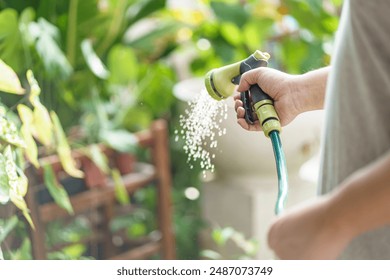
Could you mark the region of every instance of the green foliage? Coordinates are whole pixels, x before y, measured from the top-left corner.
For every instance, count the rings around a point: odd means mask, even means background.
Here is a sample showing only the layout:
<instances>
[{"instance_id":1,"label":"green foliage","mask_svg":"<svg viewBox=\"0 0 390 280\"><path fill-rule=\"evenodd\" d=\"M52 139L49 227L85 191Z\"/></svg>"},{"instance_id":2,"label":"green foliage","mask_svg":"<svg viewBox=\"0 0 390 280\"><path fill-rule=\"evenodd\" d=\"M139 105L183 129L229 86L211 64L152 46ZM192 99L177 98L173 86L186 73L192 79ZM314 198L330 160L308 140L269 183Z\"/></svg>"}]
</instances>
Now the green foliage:
<instances>
[{"instance_id":1,"label":"green foliage","mask_svg":"<svg viewBox=\"0 0 390 280\"><path fill-rule=\"evenodd\" d=\"M49 165L45 165L43 166L44 172L44 181L46 186L54 200L59 206L66 210L69 214L74 214L73 209L68 196L64 188L61 184L59 184L56 178L53 170L51 166Z\"/></svg>"},{"instance_id":2,"label":"green foliage","mask_svg":"<svg viewBox=\"0 0 390 280\"><path fill-rule=\"evenodd\" d=\"M202 76L210 69L240 60L258 49L269 52L271 56L271 66L292 73L300 73L328 64L330 55L325 46L331 45L338 22L338 16L341 0L311 1L296 0L268 1L211 0L202 2L202 9L184 10L167 10L166 0L82 0L59 1L43 0L23 1L2 0L0 6L0 90L20 94L29 92L29 99L13 94L1 96L0 113L0 155L0 179L0 204L10 200L10 185L5 167L4 150L10 144L13 162L23 170L18 160L21 151L32 164L39 167L37 147L42 144L58 150L69 173L79 176L69 155L70 147L65 141L67 130L78 125L80 134L76 144L89 144L103 142L118 150L125 151L134 151L134 140L131 133L148 127L153 120L162 117L170 121L170 131L174 131L178 126L175 122L182 111L172 94L172 87L177 81L177 74L170 63L170 55L190 50L194 55L190 65L191 75ZM200 216L199 201L190 201L182 194L188 186L200 187L199 168L189 169L181 146L176 143L171 135L171 156L174 192L175 226L179 257L183 259L199 258L198 233L204 225ZM153 228L151 213L130 224L128 232L134 235L149 233ZM50 258L79 259L84 249L76 246L53 254ZM152 192L147 191L138 198L146 213L156 206ZM221 230L213 236L221 244L237 235L229 235L229 230ZM13 188L14 200L25 210L23 197L20 192L23 188ZM27 103L16 106L22 123L15 121L7 107L13 108L18 102ZM28 257L26 253L30 245L28 241L24 241L16 257ZM32 69L36 77L24 78L27 69ZM22 174L16 169L18 184L24 183ZM9 69L13 69L22 78L20 83L17 75ZM11 255L2 248L6 258ZM148 22L144 29L138 27ZM16 133L10 122L17 128Z\"/></svg>"}]
</instances>

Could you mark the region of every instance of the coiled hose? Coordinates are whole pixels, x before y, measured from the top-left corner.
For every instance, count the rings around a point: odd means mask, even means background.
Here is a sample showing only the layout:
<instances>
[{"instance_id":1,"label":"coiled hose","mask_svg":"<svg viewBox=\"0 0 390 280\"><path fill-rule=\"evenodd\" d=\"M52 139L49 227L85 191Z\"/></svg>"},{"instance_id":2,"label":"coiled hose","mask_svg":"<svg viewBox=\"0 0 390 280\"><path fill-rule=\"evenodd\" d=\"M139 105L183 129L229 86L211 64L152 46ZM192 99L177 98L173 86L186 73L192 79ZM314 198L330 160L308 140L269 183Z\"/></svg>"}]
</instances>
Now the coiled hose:
<instances>
[{"instance_id":1,"label":"coiled hose","mask_svg":"<svg viewBox=\"0 0 390 280\"><path fill-rule=\"evenodd\" d=\"M288 189L288 179L286 162L280 138L278 131L275 130L268 133L272 143L275 158L278 180L278 195L275 207L275 214L277 215L281 213L284 209L285 203L287 197Z\"/></svg>"}]
</instances>

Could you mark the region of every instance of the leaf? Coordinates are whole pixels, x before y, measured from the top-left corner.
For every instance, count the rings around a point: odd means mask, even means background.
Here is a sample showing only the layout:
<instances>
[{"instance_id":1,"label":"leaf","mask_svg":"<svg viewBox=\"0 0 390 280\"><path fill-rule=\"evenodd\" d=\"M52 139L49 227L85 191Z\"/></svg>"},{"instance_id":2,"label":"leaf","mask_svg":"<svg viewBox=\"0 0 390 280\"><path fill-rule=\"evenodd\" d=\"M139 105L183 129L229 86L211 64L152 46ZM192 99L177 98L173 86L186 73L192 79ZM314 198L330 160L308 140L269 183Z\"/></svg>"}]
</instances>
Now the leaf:
<instances>
[{"instance_id":1,"label":"leaf","mask_svg":"<svg viewBox=\"0 0 390 280\"><path fill-rule=\"evenodd\" d=\"M33 130L35 138L37 138L44 146L48 146L52 144L53 138L53 124L50 118L49 112L48 111L45 106L40 103L39 101L35 101L35 104L33 114L33 124L34 130Z\"/></svg>"},{"instance_id":2,"label":"leaf","mask_svg":"<svg viewBox=\"0 0 390 280\"><path fill-rule=\"evenodd\" d=\"M137 76L138 70L137 63L137 59L132 49L121 45L115 45L110 51L108 57L108 66L111 74L109 79L110 83L115 84L119 84L126 85L130 82L135 80Z\"/></svg>"},{"instance_id":3,"label":"leaf","mask_svg":"<svg viewBox=\"0 0 390 280\"><path fill-rule=\"evenodd\" d=\"M110 170L108 163L108 159L104 153L101 150L98 145L91 145L88 150L88 155L98 168L106 174L107 174L111 171Z\"/></svg>"},{"instance_id":4,"label":"leaf","mask_svg":"<svg viewBox=\"0 0 390 280\"><path fill-rule=\"evenodd\" d=\"M33 113L30 108L20 103L17 107L18 112L23 124L20 129L21 134L26 145L26 149L24 149L25 154L28 160L37 168L39 168L38 155L38 149L36 143L33 138L33 127L32 125Z\"/></svg>"},{"instance_id":5,"label":"leaf","mask_svg":"<svg viewBox=\"0 0 390 280\"><path fill-rule=\"evenodd\" d=\"M230 227L228 227L221 229L217 229L213 230L212 235L212 237L215 243L220 246L224 245L233 235L235 233L234 229Z\"/></svg>"},{"instance_id":6,"label":"leaf","mask_svg":"<svg viewBox=\"0 0 390 280\"><path fill-rule=\"evenodd\" d=\"M130 24L135 22L138 20L146 17L152 13L161 9L165 7L166 3L166 0L140 0L142 1L137 1L128 9L126 17L130 20Z\"/></svg>"},{"instance_id":7,"label":"leaf","mask_svg":"<svg viewBox=\"0 0 390 280\"><path fill-rule=\"evenodd\" d=\"M101 140L106 144L116 150L122 152L134 152L134 150L138 142L137 137L133 134L125 130L120 129L116 130L110 130L106 129L108 130L102 130L99 135Z\"/></svg>"},{"instance_id":8,"label":"leaf","mask_svg":"<svg viewBox=\"0 0 390 280\"><path fill-rule=\"evenodd\" d=\"M8 180L8 176L6 172L6 168L5 157L0 152L0 204L5 204L9 201L10 197L9 194L9 190L10 188Z\"/></svg>"},{"instance_id":9,"label":"leaf","mask_svg":"<svg viewBox=\"0 0 390 280\"><path fill-rule=\"evenodd\" d=\"M33 72L29 69L26 74L27 80L30 86L29 100L34 107L35 105L36 104L34 103L39 102L39 96L41 92L41 88L40 88L38 83L34 76Z\"/></svg>"},{"instance_id":10,"label":"leaf","mask_svg":"<svg viewBox=\"0 0 390 280\"><path fill-rule=\"evenodd\" d=\"M23 140L19 135L16 125L13 122L2 116L0 116L0 140L2 140L7 143L18 147L24 148L25 144Z\"/></svg>"},{"instance_id":11,"label":"leaf","mask_svg":"<svg viewBox=\"0 0 390 280\"><path fill-rule=\"evenodd\" d=\"M113 169L111 173L112 178L114 182L115 190L115 195L118 201L121 205L125 205L130 203L129 197L125 186L123 182L122 178L118 169Z\"/></svg>"},{"instance_id":12,"label":"leaf","mask_svg":"<svg viewBox=\"0 0 390 280\"><path fill-rule=\"evenodd\" d=\"M93 49L92 45L91 40L86 39L81 42L81 47L82 53L87 64L92 73L96 75L99 78L103 79L107 79L108 78L110 74L109 72L101 60L97 55Z\"/></svg>"},{"instance_id":13,"label":"leaf","mask_svg":"<svg viewBox=\"0 0 390 280\"><path fill-rule=\"evenodd\" d=\"M62 165L65 171L71 176L78 178L84 178L84 173L76 167L76 163L72 157L71 150L60 122L57 115L53 110L50 114L53 122L55 136L57 144L57 151Z\"/></svg>"},{"instance_id":14,"label":"leaf","mask_svg":"<svg viewBox=\"0 0 390 280\"><path fill-rule=\"evenodd\" d=\"M200 253L201 256L212 260L217 260L222 259L222 255L215 251L211 250L202 250Z\"/></svg>"},{"instance_id":15,"label":"leaf","mask_svg":"<svg viewBox=\"0 0 390 280\"><path fill-rule=\"evenodd\" d=\"M32 228L35 229L35 227L32 220L26 203L23 197L19 195L11 188L10 191L10 198L14 205L21 210L25 218Z\"/></svg>"},{"instance_id":16,"label":"leaf","mask_svg":"<svg viewBox=\"0 0 390 280\"><path fill-rule=\"evenodd\" d=\"M69 77L73 70L70 64L65 55L62 51L57 41L59 38L59 31L56 26L52 24L43 18L39 18L37 22L31 22L28 27L29 31L32 36L36 41L36 50L39 56L43 62L46 72L50 77L60 76L61 78L65 78Z\"/></svg>"},{"instance_id":17,"label":"leaf","mask_svg":"<svg viewBox=\"0 0 390 280\"><path fill-rule=\"evenodd\" d=\"M14 215L6 221L4 225L1 227L0 234L0 245L1 245L10 232L15 228L18 222L18 217L15 215Z\"/></svg>"},{"instance_id":18,"label":"leaf","mask_svg":"<svg viewBox=\"0 0 390 280\"><path fill-rule=\"evenodd\" d=\"M23 124L30 125L33 123L33 112L30 108L23 104L19 104L17 107L17 110L20 118Z\"/></svg>"},{"instance_id":19,"label":"leaf","mask_svg":"<svg viewBox=\"0 0 390 280\"><path fill-rule=\"evenodd\" d=\"M25 89L23 89L19 80L19 79L16 74L12 69L12 68L7 65L4 61L0 59L0 91L8 92L9 93L18 94L20 95L25 93Z\"/></svg>"},{"instance_id":20,"label":"leaf","mask_svg":"<svg viewBox=\"0 0 390 280\"><path fill-rule=\"evenodd\" d=\"M12 9L6 9L0 12L0 57L10 65L15 71L19 72L24 64L23 57L23 44L19 28L17 11Z\"/></svg>"},{"instance_id":21,"label":"leaf","mask_svg":"<svg viewBox=\"0 0 390 280\"><path fill-rule=\"evenodd\" d=\"M238 26L238 27L242 27L247 22L250 17L250 16L243 7L242 5L238 4L233 4L221 2L211 1L211 7L213 10L218 19L222 20L223 21L228 21L232 22Z\"/></svg>"},{"instance_id":22,"label":"leaf","mask_svg":"<svg viewBox=\"0 0 390 280\"><path fill-rule=\"evenodd\" d=\"M8 178L9 190L9 195L10 199L14 204L14 205L21 210L24 216L29 223L32 228L34 227L31 217L30 217L28 208L26 203L23 197L27 191L27 179L22 172L17 170L17 167L14 161L12 149L9 144L4 150L5 168L6 174ZM18 174L21 175L19 178Z\"/></svg>"},{"instance_id":23,"label":"leaf","mask_svg":"<svg viewBox=\"0 0 390 280\"><path fill-rule=\"evenodd\" d=\"M44 173L44 182L51 195L56 203L62 208L66 210L69 214L74 214L73 209L69 199L69 197L63 186L59 184L54 174L54 172L52 168L49 164L45 164L43 167Z\"/></svg>"},{"instance_id":24,"label":"leaf","mask_svg":"<svg viewBox=\"0 0 390 280\"><path fill-rule=\"evenodd\" d=\"M30 260L32 259L31 252L31 242L29 238L27 237L23 240L22 244L17 250L13 252L11 257L13 261L14 260Z\"/></svg>"},{"instance_id":25,"label":"leaf","mask_svg":"<svg viewBox=\"0 0 390 280\"><path fill-rule=\"evenodd\" d=\"M17 185L17 189L16 190L18 195L20 195L23 197L27 194L28 188L28 180L26 176L22 170L18 166L16 167L18 176L17 182L18 181Z\"/></svg>"}]
</instances>

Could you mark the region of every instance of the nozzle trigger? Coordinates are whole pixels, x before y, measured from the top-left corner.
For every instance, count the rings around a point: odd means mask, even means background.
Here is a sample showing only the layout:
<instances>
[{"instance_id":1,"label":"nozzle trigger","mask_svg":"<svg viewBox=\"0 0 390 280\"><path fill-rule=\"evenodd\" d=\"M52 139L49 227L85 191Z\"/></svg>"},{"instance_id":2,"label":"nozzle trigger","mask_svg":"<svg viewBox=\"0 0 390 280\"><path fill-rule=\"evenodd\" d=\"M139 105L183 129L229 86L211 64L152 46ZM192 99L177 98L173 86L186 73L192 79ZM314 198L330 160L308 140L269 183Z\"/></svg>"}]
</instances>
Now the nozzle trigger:
<instances>
[{"instance_id":1,"label":"nozzle trigger","mask_svg":"<svg viewBox=\"0 0 390 280\"><path fill-rule=\"evenodd\" d=\"M241 92L240 96L245 110L245 119L248 124L253 124L255 120L254 119L253 114L252 103L251 103L249 91L244 91L246 92Z\"/></svg>"}]
</instances>

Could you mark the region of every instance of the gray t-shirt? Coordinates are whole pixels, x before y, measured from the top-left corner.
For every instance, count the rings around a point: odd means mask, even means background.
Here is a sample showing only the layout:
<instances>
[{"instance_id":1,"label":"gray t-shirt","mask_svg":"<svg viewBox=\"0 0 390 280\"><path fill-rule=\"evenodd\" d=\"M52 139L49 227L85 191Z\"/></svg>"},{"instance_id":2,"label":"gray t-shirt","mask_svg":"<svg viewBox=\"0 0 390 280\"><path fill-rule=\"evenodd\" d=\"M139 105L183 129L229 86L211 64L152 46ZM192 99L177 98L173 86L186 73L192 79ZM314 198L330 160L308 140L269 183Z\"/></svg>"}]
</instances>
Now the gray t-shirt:
<instances>
[{"instance_id":1,"label":"gray t-shirt","mask_svg":"<svg viewBox=\"0 0 390 280\"><path fill-rule=\"evenodd\" d=\"M390 0L345 0L339 29L336 38L336 50L332 58L332 69L329 76L325 103L326 113L326 124L323 145L322 175L320 181L319 193L327 193L336 187L345 179L359 169L363 168L380 157L389 154L390 146ZM341 259L390 259L390 225L367 233L356 238L341 255Z\"/></svg>"}]
</instances>

